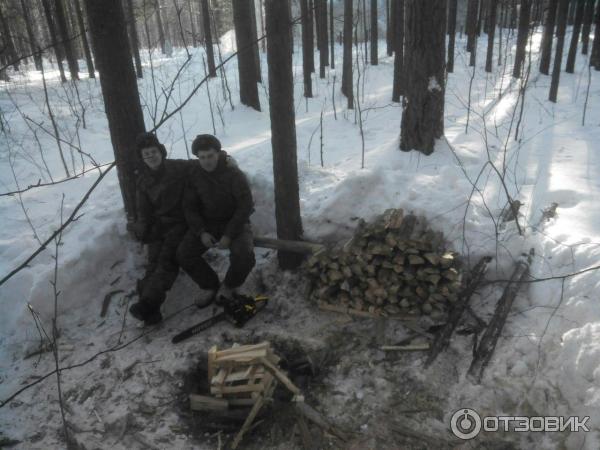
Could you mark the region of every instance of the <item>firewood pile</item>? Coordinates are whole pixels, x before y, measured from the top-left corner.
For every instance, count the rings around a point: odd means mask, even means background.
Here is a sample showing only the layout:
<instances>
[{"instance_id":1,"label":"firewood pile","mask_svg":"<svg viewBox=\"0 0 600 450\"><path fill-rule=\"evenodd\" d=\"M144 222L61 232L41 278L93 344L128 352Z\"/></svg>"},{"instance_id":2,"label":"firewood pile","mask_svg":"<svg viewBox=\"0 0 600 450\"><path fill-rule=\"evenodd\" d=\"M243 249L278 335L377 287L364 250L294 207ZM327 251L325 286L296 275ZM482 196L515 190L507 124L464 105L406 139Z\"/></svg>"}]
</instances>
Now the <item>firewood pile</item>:
<instances>
[{"instance_id":1,"label":"firewood pile","mask_svg":"<svg viewBox=\"0 0 600 450\"><path fill-rule=\"evenodd\" d=\"M389 209L370 223L361 220L353 237L345 244L325 249L312 255L305 263L305 268L312 282L311 298L323 309L371 317L430 315L435 318L444 316L450 305L456 301L461 279L458 261L455 253L447 250L443 234L432 230L425 219L411 214L405 215L402 209Z\"/></svg>"}]
</instances>

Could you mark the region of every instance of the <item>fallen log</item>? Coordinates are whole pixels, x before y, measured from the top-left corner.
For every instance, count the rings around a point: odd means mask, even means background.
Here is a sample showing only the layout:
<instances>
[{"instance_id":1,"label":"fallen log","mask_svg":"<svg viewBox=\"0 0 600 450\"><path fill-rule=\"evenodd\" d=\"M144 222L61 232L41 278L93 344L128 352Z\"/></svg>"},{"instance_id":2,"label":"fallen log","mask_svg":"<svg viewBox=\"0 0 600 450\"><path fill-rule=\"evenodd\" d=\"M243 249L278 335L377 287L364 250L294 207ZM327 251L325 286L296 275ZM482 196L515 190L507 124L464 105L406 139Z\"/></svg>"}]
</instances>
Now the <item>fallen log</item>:
<instances>
[{"instance_id":1,"label":"fallen log","mask_svg":"<svg viewBox=\"0 0 600 450\"><path fill-rule=\"evenodd\" d=\"M471 297L483 278L487 270L488 265L492 258L488 256L481 258L479 262L473 268L464 284L464 288L459 292L457 302L450 312L448 320L440 333L438 333L431 348L427 359L425 363L425 367L429 367L441 352L445 350L449 345L450 339L470 301Z\"/></svg>"},{"instance_id":2,"label":"fallen log","mask_svg":"<svg viewBox=\"0 0 600 450\"><path fill-rule=\"evenodd\" d=\"M484 371L492 356L501 333L515 298L523 282L529 276L529 268L534 251L532 248L526 258L518 261L509 281L500 299L497 304L495 311L474 353L474 357L467 374L470 379L477 383L480 382Z\"/></svg>"},{"instance_id":3,"label":"fallen log","mask_svg":"<svg viewBox=\"0 0 600 450\"><path fill-rule=\"evenodd\" d=\"M257 247L267 248L302 254L313 254L325 249L325 246L321 244L302 241L283 240L279 239L256 236L254 238L254 246Z\"/></svg>"}]
</instances>

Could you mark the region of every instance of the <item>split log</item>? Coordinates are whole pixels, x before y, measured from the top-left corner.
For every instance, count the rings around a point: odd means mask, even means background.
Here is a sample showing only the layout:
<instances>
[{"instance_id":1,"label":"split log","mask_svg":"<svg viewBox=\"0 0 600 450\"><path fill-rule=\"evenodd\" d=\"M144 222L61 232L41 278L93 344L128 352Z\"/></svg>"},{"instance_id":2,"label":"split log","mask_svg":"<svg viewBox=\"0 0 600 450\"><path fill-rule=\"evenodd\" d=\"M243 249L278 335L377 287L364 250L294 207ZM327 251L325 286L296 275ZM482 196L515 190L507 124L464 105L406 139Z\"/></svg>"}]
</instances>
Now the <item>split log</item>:
<instances>
[{"instance_id":1,"label":"split log","mask_svg":"<svg viewBox=\"0 0 600 450\"><path fill-rule=\"evenodd\" d=\"M480 382L484 371L492 356L501 333L515 298L523 282L529 276L529 269L534 252L533 247L526 258L518 261L511 277L500 299L497 304L494 314L487 327L475 351L473 359L467 375L476 383Z\"/></svg>"},{"instance_id":2,"label":"split log","mask_svg":"<svg viewBox=\"0 0 600 450\"><path fill-rule=\"evenodd\" d=\"M409 351L407 352L416 351L425 351L430 349L430 346L427 342L422 344L418 344L398 345L382 346L381 349L383 351Z\"/></svg>"},{"instance_id":3,"label":"split log","mask_svg":"<svg viewBox=\"0 0 600 450\"><path fill-rule=\"evenodd\" d=\"M190 408L195 411L225 411L229 408L229 404L227 400L201 395L191 394L189 395L190 403Z\"/></svg>"},{"instance_id":4,"label":"split log","mask_svg":"<svg viewBox=\"0 0 600 450\"><path fill-rule=\"evenodd\" d=\"M471 297L481 282L487 270L488 265L492 258L487 256L480 259L480 261L475 265L458 296L458 300L450 312L447 323L435 339L427 359L425 363L425 367L430 366L440 353L448 347L450 339L464 312L468 307Z\"/></svg>"}]
</instances>

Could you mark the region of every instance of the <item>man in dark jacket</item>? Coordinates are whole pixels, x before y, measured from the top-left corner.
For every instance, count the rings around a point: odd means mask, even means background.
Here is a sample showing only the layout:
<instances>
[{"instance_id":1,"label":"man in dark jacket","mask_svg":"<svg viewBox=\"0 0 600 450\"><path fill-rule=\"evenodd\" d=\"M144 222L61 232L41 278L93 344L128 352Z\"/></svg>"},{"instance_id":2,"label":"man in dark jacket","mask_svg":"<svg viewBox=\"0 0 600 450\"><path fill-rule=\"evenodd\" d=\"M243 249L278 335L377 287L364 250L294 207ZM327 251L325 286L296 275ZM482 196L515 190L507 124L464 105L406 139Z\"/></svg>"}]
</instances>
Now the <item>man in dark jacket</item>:
<instances>
[{"instance_id":1,"label":"man in dark jacket","mask_svg":"<svg viewBox=\"0 0 600 450\"><path fill-rule=\"evenodd\" d=\"M236 167L228 165L225 153L221 151L221 144L217 138L211 135L199 135L193 142L192 151L198 158L199 165L194 165L188 174L188 181L184 194L183 207L188 226L188 230L177 251L177 259L180 265L201 288L212 291L213 298L230 297L242 285L255 264L253 239L249 218L253 210L253 200L249 184L243 172ZM230 250L230 265L222 284L218 276L202 256L208 249L213 247Z\"/></svg>"},{"instance_id":2,"label":"man in dark jacket","mask_svg":"<svg viewBox=\"0 0 600 450\"><path fill-rule=\"evenodd\" d=\"M177 247L185 234L187 227L181 204L185 185L186 174L190 168L190 162L185 160L174 160L166 159L166 150L153 133L143 133L137 137L136 145L138 153L143 163L143 168L137 179L136 204L137 212L137 221L132 228L137 238L148 245L148 264L144 278L138 281L139 301L130 307L130 313L139 320L143 320L147 325L157 323L163 320L159 309L166 297L166 293L172 286L178 274L179 268L176 257Z\"/></svg>"}]
</instances>

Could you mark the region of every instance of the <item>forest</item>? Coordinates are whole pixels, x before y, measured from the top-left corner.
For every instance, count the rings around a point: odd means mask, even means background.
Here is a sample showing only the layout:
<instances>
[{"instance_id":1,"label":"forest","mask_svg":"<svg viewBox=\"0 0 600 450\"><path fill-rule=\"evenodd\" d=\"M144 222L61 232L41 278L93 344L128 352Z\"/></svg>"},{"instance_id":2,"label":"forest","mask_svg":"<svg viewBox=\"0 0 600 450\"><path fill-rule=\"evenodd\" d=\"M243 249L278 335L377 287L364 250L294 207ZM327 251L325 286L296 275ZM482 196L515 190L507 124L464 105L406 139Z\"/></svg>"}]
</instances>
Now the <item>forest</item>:
<instances>
[{"instance_id":1,"label":"forest","mask_svg":"<svg viewBox=\"0 0 600 450\"><path fill-rule=\"evenodd\" d=\"M31 449L600 449L600 204L600 0L0 0L0 448Z\"/></svg>"}]
</instances>

